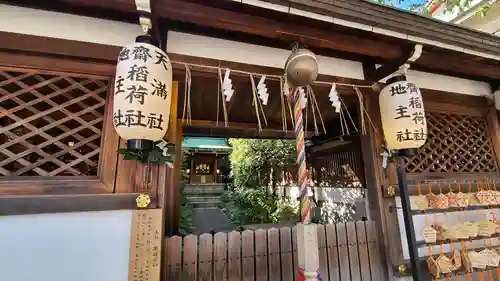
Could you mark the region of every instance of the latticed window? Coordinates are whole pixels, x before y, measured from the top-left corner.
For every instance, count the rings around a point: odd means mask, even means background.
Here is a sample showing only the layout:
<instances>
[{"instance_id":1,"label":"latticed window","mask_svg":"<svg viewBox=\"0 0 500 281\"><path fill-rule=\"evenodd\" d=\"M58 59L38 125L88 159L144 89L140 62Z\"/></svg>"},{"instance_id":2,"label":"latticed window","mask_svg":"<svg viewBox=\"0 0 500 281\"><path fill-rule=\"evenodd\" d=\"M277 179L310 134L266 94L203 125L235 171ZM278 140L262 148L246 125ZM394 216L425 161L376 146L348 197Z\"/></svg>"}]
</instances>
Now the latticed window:
<instances>
[{"instance_id":1,"label":"latticed window","mask_svg":"<svg viewBox=\"0 0 500 281\"><path fill-rule=\"evenodd\" d=\"M406 169L410 173L427 173L431 172L442 173L489 173L498 171L494 150L485 117L480 116L462 115L449 113L427 112L428 132L428 139L425 145L419 149L418 154L408 159Z\"/></svg>"},{"instance_id":2,"label":"latticed window","mask_svg":"<svg viewBox=\"0 0 500 281\"><path fill-rule=\"evenodd\" d=\"M5 71L0 68L0 175L5 176L93 176L97 175L100 151L101 133L103 124L106 94L108 81L91 78L73 77L69 75L49 75L36 72L17 72Z\"/></svg>"},{"instance_id":3,"label":"latticed window","mask_svg":"<svg viewBox=\"0 0 500 281\"><path fill-rule=\"evenodd\" d=\"M318 176L320 181L319 186L352 185L356 187L360 186L364 186L364 175L360 151L352 147L345 147L344 149L334 152L326 152L321 156L314 157L314 167Z\"/></svg>"}]
</instances>

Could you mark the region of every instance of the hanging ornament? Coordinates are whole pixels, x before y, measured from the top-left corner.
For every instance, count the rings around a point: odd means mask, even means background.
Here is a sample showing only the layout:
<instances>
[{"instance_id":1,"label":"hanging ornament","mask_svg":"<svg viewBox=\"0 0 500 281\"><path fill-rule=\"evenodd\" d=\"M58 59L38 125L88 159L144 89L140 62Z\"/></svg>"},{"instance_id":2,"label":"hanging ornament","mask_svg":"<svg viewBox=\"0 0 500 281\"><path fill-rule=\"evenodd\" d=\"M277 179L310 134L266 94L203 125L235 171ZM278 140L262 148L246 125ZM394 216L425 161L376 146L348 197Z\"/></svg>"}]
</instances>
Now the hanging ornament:
<instances>
[{"instance_id":1,"label":"hanging ornament","mask_svg":"<svg viewBox=\"0 0 500 281\"><path fill-rule=\"evenodd\" d=\"M229 102L234 93L234 91L232 88L232 81L229 77L231 71L228 69L226 69L223 81L222 86L223 95L225 96L225 101L228 102Z\"/></svg>"},{"instance_id":2,"label":"hanging ornament","mask_svg":"<svg viewBox=\"0 0 500 281\"><path fill-rule=\"evenodd\" d=\"M380 92L379 101L382 125L388 149L405 149L418 148L425 144L427 137L427 126L424 108L421 93L418 87L413 83L407 81L405 75L398 75L389 79L385 88Z\"/></svg>"},{"instance_id":3,"label":"hanging ornament","mask_svg":"<svg viewBox=\"0 0 500 281\"><path fill-rule=\"evenodd\" d=\"M332 86L329 95L329 99L332 103L332 106L335 107L335 111L336 113L340 113L341 108L341 104L338 93L336 89L336 84L332 82Z\"/></svg>"},{"instance_id":4,"label":"hanging ornament","mask_svg":"<svg viewBox=\"0 0 500 281\"><path fill-rule=\"evenodd\" d=\"M118 135L127 141L127 149L137 151L148 151L153 149L155 141L161 140L167 132L169 121L171 99L172 77L172 69L170 61L166 53L154 45L154 40L148 35L137 36L136 42L125 46L119 54L114 85L113 120L114 127Z\"/></svg>"},{"instance_id":5,"label":"hanging ornament","mask_svg":"<svg viewBox=\"0 0 500 281\"><path fill-rule=\"evenodd\" d=\"M318 63L316 57L314 53L306 49L302 48L294 48L293 52L287 59L285 66L285 74L287 79L287 83L294 87L300 87L308 85L315 81L318 75Z\"/></svg>"},{"instance_id":6,"label":"hanging ornament","mask_svg":"<svg viewBox=\"0 0 500 281\"><path fill-rule=\"evenodd\" d=\"M262 102L263 105L267 105L268 101L269 95L267 92L268 89L267 88L265 84L265 82L266 76L262 76L259 81L258 85L257 86L257 93Z\"/></svg>"}]
</instances>

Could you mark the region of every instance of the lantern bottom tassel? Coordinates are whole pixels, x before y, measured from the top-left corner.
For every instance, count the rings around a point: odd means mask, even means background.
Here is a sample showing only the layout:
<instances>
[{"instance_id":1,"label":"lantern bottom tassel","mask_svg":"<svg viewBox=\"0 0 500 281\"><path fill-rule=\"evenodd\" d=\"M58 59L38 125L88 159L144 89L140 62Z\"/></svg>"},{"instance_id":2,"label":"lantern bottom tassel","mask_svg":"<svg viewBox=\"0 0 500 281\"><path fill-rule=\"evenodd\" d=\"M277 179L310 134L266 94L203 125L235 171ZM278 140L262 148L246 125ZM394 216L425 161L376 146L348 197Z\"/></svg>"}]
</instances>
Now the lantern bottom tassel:
<instances>
[{"instance_id":1,"label":"lantern bottom tassel","mask_svg":"<svg viewBox=\"0 0 500 281\"><path fill-rule=\"evenodd\" d=\"M296 281L322 281L321 277L320 276L319 270L318 270L315 272L305 272L304 269L300 268L299 269L299 274Z\"/></svg>"}]
</instances>

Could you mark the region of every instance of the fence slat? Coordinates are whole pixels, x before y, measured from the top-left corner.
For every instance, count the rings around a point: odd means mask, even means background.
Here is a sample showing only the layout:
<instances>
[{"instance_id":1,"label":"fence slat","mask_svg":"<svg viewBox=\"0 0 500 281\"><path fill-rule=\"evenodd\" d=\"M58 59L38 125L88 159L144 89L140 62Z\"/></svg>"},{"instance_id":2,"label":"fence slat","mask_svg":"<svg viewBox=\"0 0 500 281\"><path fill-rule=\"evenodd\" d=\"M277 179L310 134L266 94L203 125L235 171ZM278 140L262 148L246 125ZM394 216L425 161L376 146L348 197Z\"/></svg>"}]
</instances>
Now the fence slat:
<instances>
[{"instance_id":1,"label":"fence slat","mask_svg":"<svg viewBox=\"0 0 500 281\"><path fill-rule=\"evenodd\" d=\"M329 276L328 269L328 259L327 254L326 241L325 226L318 223L317 228L318 244L319 252L318 250L319 256L319 267L320 275L323 279L324 278Z\"/></svg>"},{"instance_id":2,"label":"fence slat","mask_svg":"<svg viewBox=\"0 0 500 281\"><path fill-rule=\"evenodd\" d=\"M233 231L228 234L228 280L231 281L235 280L240 281L242 277L242 269L241 250L242 246L241 242L241 235L238 231Z\"/></svg>"},{"instance_id":3,"label":"fence slat","mask_svg":"<svg viewBox=\"0 0 500 281\"><path fill-rule=\"evenodd\" d=\"M337 244L337 236L335 224L327 224L326 227L326 232L328 263L328 267L329 275L324 277L323 281L335 281L340 280L339 260Z\"/></svg>"},{"instance_id":4,"label":"fence slat","mask_svg":"<svg viewBox=\"0 0 500 281\"><path fill-rule=\"evenodd\" d=\"M291 232L291 228L285 227L280 229L280 238L281 260L281 272L283 281L290 280L295 280L293 274L294 269L293 264L292 241Z\"/></svg>"},{"instance_id":5,"label":"fence slat","mask_svg":"<svg viewBox=\"0 0 500 281\"><path fill-rule=\"evenodd\" d=\"M268 265L269 269L269 280L273 281L274 280L281 280L280 254L280 243L279 230L275 228L270 228L267 233L268 250L269 256L269 261Z\"/></svg>"},{"instance_id":6,"label":"fence slat","mask_svg":"<svg viewBox=\"0 0 500 281\"><path fill-rule=\"evenodd\" d=\"M298 275L298 259L297 232L297 226L294 226L292 229L292 234L293 260L293 266L294 280L296 280Z\"/></svg>"},{"instance_id":7,"label":"fence slat","mask_svg":"<svg viewBox=\"0 0 500 281\"><path fill-rule=\"evenodd\" d=\"M255 281L254 274L255 276L255 270L254 265L255 259L254 244L255 246L254 239L254 232L249 230L245 230L242 234L242 253L243 275L243 281Z\"/></svg>"},{"instance_id":8,"label":"fence slat","mask_svg":"<svg viewBox=\"0 0 500 281\"><path fill-rule=\"evenodd\" d=\"M356 226L354 222L347 222L346 224L347 232L347 236L349 252L350 269L351 275L351 281L361 281L361 277L359 260L358 245L356 231Z\"/></svg>"},{"instance_id":9,"label":"fence slat","mask_svg":"<svg viewBox=\"0 0 500 281\"><path fill-rule=\"evenodd\" d=\"M268 259L266 230L262 229L255 230L255 265L256 263L255 274L256 280L261 281L267 281L267 263Z\"/></svg>"},{"instance_id":10,"label":"fence slat","mask_svg":"<svg viewBox=\"0 0 500 281\"><path fill-rule=\"evenodd\" d=\"M359 260L361 267L361 277L363 281L370 281L371 279L370 267L366 265L369 265L368 246L366 236L366 232L365 223L362 221L357 221L356 224L357 239L359 252Z\"/></svg>"},{"instance_id":11,"label":"fence slat","mask_svg":"<svg viewBox=\"0 0 500 281\"><path fill-rule=\"evenodd\" d=\"M183 268L182 281L197 281L197 275L198 253L198 237L194 235L189 235L184 238L184 247L183 264Z\"/></svg>"},{"instance_id":12,"label":"fence slat","mask_svg":"<svg viewBox=\"0 0 500 281\"><path fill-rule=\"evenodd\" d=\"M214 281L227 281L227 233L217 233L214 237L214 276Z\"/></svg>"},{"instance_id":13,"label":"fence slat","mask_svg":"<svg viewBox=\"0 0 500 281\"><path fill-rule=\"evenodd\" d=\"M342 223L336 225L337 234L339 263L340 271L340 280L347 281L351 280L350 273L349 257L348 246L347 240L346 225Z\"/></svg>"},{"instance_id":14,"label":"fence slat","mask_svg":"<svg viewBox=\"0 0 500 281\"><path fill-rule=\"evenodd\" d=\"M370 269L372 277L372 281L379 281L383 280L383 275L381 267L381 263L378 249L377 240L377 234L375 228L374 221L369 221L366 225L367 238L370 264Z\"/></svg>"},{"instance_id":15,"label":"fence slat","mask_svg":"<svg viewBox=\"0 0 500 281\"><path fill-rule=\"evenodd\" d=\"M164 271L165 281L270 281L278 280L285 281L294 281L298 275L297 234L297 227L289 228L285 227L280 229L273 228L266 230L261 229L254 231L247 230L241 233L234 231L228 234L218 232L214 237L210 234L204 234L198 237L194 235L187 236L183 239L176 236L165 239L165 254ZM377 239L374 222L352 222L337 224L317 225L320 273L323 281L383 281L385 272L382 267L378 249Z\"/></svg>"},{"instance_id":16,"label":"fence slat","mask_svg":"<svg viewBox=\"0 0 500 281\"><path fill-rule=\"evenodd\" d=\"M174 236L167 239L167 276L168 280L180 280L181 264L182 238L178 236Z\"/></svg>"},{"instance_id":17,"label":"fence slat","mask_svg":"<svg viewBox=\"0 0 500 281\"><path fill-rule=\"evenodd\" d=\"M198 270L199 281L212 281L212 276L213 256L212 258L213 250L213 236L210 234L203 234L200 236L199 249L199 272ZM173 281L172 279L167 281Z\"/></svg>"}]
</instances>

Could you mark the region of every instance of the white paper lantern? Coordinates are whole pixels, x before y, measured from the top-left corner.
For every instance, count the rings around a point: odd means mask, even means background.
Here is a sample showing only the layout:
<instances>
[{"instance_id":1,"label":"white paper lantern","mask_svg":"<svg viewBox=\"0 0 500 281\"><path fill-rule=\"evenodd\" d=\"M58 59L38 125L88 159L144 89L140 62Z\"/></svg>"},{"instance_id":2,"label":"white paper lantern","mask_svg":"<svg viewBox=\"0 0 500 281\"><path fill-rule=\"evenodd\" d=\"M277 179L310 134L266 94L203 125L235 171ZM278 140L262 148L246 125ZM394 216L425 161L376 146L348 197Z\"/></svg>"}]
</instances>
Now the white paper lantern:
<instances>
[{"instance_id":1,"label":"white paper lantern","mask_svg":"<svg viewBox=\"0 0 500 281\"><path fill-rule=\"evenodd\" d=\"M120 137L126 140L137 139L155 141L161 140L167 132L169 121L171 99L172 77L172 69L170 61L165 52L151 44L135 42L126 46L121 51L118 58L114 88L113 120L115 129Z\"/></svg>"},{"instance_id":2,"label":"white paper lantern","mask_svg":"<svg viewBox=\"0 0 500 281\"><path fill-rule=\"evenodd\" d=\"M427 126L424 107L420 90L415 84L407 81L400 81L406 79L402 76L398 76L388 80L388 85L380 92L379 99L382 125L388 149L403 149L418 148L425 144L427 137Z\"/></svg>"}]
</instances>

